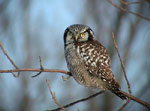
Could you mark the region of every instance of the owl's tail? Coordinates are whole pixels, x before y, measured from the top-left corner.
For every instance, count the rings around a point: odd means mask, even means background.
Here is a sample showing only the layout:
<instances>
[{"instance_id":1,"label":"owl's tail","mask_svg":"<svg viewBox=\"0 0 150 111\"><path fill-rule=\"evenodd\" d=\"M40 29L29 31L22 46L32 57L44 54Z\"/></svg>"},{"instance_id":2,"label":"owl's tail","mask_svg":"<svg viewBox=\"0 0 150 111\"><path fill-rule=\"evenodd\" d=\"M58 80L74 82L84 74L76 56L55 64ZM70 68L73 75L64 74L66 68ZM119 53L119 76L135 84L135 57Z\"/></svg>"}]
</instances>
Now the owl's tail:
<instances>
[{"instance_id":1,"label":"owl's tail","mask_svg":"<svg viewBox=\"0 0 150 111\"><path fill-rule=\"evenodd\" d=\"M112 85L108 87L109 90L117 96L121 98L122 100L126 100L127 98L126 94L125 96L122 90L121 92L121 90L119 85L114 79L111 84Z\"/></svg>"},{"instance_id":2,"label":"owl's tail","mask_svg":"<svg viewBox=\"0 0 150 111\"><path fill-rule=\"evenodd\" d=\"M114 92L112 89L112 92L123 100L127 100L127 97L124 95L120 89L116 89Z\"/></svg>"}]
</instances>

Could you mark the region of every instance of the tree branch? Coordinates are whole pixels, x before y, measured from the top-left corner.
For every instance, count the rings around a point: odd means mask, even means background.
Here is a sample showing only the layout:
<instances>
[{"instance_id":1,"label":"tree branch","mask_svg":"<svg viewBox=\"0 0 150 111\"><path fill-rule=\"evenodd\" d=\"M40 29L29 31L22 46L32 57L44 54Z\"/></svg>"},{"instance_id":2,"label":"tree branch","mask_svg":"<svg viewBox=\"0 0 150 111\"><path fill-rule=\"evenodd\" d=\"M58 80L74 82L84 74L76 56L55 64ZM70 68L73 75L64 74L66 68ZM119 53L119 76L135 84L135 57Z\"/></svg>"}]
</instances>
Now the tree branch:
<instances>
[{"instance_id":1,"label":"tree branch","mask_svg":"<svg viewBox=\"0 0 150 111\"><path fill-rule=\"evenodd\" d=\"M130 84L128 80L127 75L125 70L125 66L121 58L117 44L115 38L113 31L112 33L112 37L114 45L116 50L121 63L122 70L123 70L125 78L126 81L128 86L128 90L130 94L132 93L131 90Z\"/></svg>"},{"instance_id":2,"label":"tree branch","mask_svg":"<svg viewBox=\"0 0 150 111\"><path fill-rule=\"evenodd\" d=\"M50 93L51 94L53 99L55 103L56 104L57 104L61 111L62 110L66 111L65 108L60 105L57 100L55 92L52 92L50 85L50 83L48 79L46 79L46 82L48 86Z\"/></svg>"},{"instance_id":3,"label":"tree branch","mask_svg":"<svg viewBox=\"0 0 150 111\"><path fill-rule=\"evenodd\" d=\"M148 108L150 111L150 104L146 103L146 102L135 97L134 96L123 91L121 91L123 94L132 100L137 102L138 103L139 103L144 106Z\"/></svg>"},{"instance_id":4,"label":"tree branch","mask_svg":"<svg viewBox=\"0 0 150 111\"><path fill-rule=\"evenodd\" d=\"M137 16L146 20L150 21L150 18L146 17L142 15L128 10L122 7L118 6L118 5L113 3L111 0L107 0L107 2L111 4L113 6L119 9L124 12L129 13L133 15Z\"/></svg>"},{"instance_id":5,"label":"tree branch","mask_svg":"<svg viewBox=\"0 0 150 111\"><path fill-rule=\"evenodd\" d=\"M0 43L0 47L2 50L4 54L8 59L15 68L18 69L17 65L13 62L13 61L8 55L3 46L1 42ZM18 75L15 75L12 71L12 73L14 77L18 77L19 76L19 72L18 71Z\"/></svg>"},{"instance_id":6,"label":"tree branch","mask_svg":"<svg viewBox=\"0 0 150 111\"><path fill-rule=\"evenodd\" d=\"M104 93L104 91L100 91L100 92L94 94L86 98L81 99L68 104L64 106L63 107L63 108L67 108L80 102L83 102L95 97L103 93ZM60 108L56 108L58 109L46 110L49 111L60 111L62 109Z\"/></svg>"},{"instance_id":7,"label":"tree branch","mask_svg":"<svg viewBox=\"0 0 150 111\"><path fill-rule=\"evenodd\" d=\"M119 111L123 110L125 107L130 101L130 99L128 99L125 104L124 104L117 110Z\"/></svg>"},{"instance_id":8,"label":"tree branch","mask_svg":"<svg viewBox=\"0 0 150 111\"><path fill-rule=\"evenodd\" d=\"M147 1L145 0L137 2L129 2L122 0L118 0L119 2L125 5L135 5L139 4L144 3Z\"/></svg>"},{"instance_id":9,"label":"tree branch","mask_svg":"<svg viewBox=\"0 0 150 111\"><path fill-rule=\"evenodd\" d=\"M64 70L54 69L40 69L36 68L38 69L34 68L19 68L21 69L17 69L5 70L0 70L0 73L6 73L19 72L28 72L26 71L35 72L57 72L61 73L71 76L73 75L69 72Z\"/></svg>"},{"instance_id":10,"label":"tree branch","mask_svg":"<svg viewBox=\"0 0 150 111\"><path fill-rule=\"evenodd\" d=\"M43 70L44 69L42 63L41 57L39 55L40 65L40 69ZM32 77L32 78L36 77L42 73L42 71L40 71L40 72L33 76Z\"/></svg>"},{"instance_id":11,"label":"tree branch","mask_svg":"<svg viewBox=\"0 0 150 111\"><path fill-rule=\"evenodd\" d=\"M1 42L0 43L0 47L2 50L4 54L8 59L11 63L17 70L18 67L17 66L13 61L8 55L3 46Z\"/></svg>"},{"instance_id":12,"label":"tree branch","mask_svg":"<svg viewBox=\"0 0 150 111\"><path fill-rule=\"evenodd\" d=\"M127 77L126 73L125 66L121 58L117 44L115 38L113 31L112 33L112 37L115 48L117 52L118 56L120 60L121 66L124 73L124 76L127 83L129 93L131 94L132 92L131 91L130 84ZM119 111L120 111L130 102L130 98L128 98L128 101L120 107Z\"/></svg>"}]
</instances>

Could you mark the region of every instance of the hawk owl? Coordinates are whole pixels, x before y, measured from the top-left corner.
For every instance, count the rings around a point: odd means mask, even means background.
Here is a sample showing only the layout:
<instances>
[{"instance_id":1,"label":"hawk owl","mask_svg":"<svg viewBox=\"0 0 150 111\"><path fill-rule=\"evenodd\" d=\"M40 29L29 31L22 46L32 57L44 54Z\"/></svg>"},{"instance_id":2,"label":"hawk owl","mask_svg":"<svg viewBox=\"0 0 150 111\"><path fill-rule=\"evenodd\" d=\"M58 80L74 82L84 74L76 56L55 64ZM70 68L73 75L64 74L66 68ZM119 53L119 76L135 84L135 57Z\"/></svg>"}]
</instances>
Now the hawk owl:
<instances>
[{"instance_id":1,"label":"hawk owl","mask_svg":"<svg viewBox=\"0 0 150 111\"><path fill-rule=\"evenodd\" d=\"M67 64L69 70L73 76L73 77L78 83L83 85L87 87L98 89L108 90L110 91L121 98L122 99L127 99L127 98L121 91L120 86L116 81L113 74L111 69L111 65L110 58L105 47L96 40L95 41L93 30L92 32L91 28L85 25L79 24L75 24L70 26L65 30L64 35L64 40L65 56Z\"/></svg>"}]
</instances>

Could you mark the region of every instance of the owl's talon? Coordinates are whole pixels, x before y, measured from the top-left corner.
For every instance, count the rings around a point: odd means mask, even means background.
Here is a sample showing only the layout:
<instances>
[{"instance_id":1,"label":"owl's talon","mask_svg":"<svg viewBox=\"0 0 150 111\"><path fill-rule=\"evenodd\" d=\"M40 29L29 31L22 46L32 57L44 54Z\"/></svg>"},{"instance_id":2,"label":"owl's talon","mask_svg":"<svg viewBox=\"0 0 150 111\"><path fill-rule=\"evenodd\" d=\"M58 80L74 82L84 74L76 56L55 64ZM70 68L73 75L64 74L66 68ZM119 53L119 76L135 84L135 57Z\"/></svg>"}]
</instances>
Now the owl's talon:
<instances>
[{"instance_id":1,"label":"owl's talon","mask_svg":"<svg viewBox=\"0 0 150 111\"><path fill-rule=\"evenodd\" d=\"M62 76L62 78L65 82L66 81L72 76L68 75L67 77Z\"/></svg>"}]
</instances>

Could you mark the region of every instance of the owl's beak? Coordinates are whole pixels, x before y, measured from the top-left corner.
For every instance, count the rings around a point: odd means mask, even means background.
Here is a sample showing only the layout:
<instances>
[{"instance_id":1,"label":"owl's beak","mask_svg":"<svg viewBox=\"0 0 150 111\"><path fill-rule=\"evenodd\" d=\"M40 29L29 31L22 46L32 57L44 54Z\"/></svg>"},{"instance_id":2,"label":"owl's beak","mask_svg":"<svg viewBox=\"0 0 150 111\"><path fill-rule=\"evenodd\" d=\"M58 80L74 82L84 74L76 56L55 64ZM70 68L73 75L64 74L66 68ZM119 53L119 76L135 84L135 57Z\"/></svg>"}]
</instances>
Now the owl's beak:
<instances>
[{"instance_id":1,"label":"owl's beak","mask_svg":"<svg viewBox=\"0 0 150 111\"><path fill-rule=\"evenodd\" d=\"M78 35L75 35L75 39L77 42L78 38Z\"/></svg>"}]
</instances>

